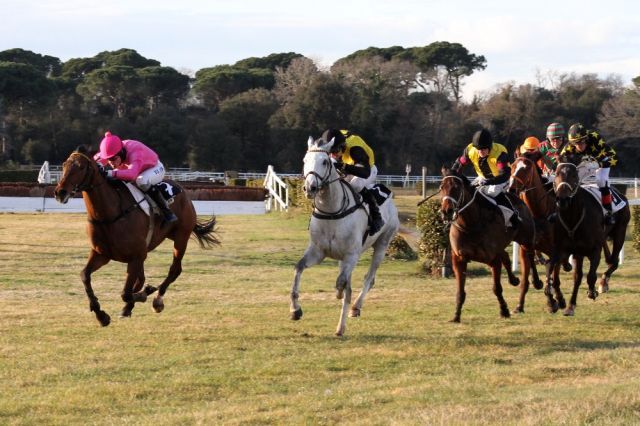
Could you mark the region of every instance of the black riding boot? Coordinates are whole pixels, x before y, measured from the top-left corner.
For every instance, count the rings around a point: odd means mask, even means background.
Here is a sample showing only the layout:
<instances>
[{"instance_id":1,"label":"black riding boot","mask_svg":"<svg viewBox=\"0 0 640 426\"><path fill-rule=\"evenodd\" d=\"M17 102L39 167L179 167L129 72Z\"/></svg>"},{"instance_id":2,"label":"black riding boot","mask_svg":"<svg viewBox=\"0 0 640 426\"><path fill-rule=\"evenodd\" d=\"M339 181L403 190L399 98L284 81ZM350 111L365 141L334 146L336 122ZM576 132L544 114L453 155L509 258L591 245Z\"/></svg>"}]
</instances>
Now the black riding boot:
<instances>
[{"instance_id":1,"label":"black riding boot","mask_svg":"<svg viewBox=\"0 0 640 426\"><path fill-rule=\"evenodd\" d=\"M168 224L174 222L178 220L174 213L170 209L166 201L162 195L159 189L154 185L152 185L147 192L149 195L158 206L161 210L165 220Z\"/></svg>"},{"instance_id":2,"label":"black riding boot","mask_svg":"<svg viewBox=\"0 0 640 426\"><path fill-rule=\"evenodd\" d=\"M381 216L374 194L368 189L364 187L360 193L362 196L364 201L369 205L369 209L371 218L370 228L369 231L369 235L373 235L380 231L384 224L384 221Z\"/></svg>"},{"instance_id":3,"label":"black riding boot","mask_svg":"<svg viewBox=\"0 0 640 426\"><path fill-rule=\"evenodd\" d=\"M606 212L604 217L605 225L611 225L615 224L615 219L612 212L612 199L610 189L608 186L606 186L599 189L601 193L603 207Z\"/></svg>"}]
</instances>

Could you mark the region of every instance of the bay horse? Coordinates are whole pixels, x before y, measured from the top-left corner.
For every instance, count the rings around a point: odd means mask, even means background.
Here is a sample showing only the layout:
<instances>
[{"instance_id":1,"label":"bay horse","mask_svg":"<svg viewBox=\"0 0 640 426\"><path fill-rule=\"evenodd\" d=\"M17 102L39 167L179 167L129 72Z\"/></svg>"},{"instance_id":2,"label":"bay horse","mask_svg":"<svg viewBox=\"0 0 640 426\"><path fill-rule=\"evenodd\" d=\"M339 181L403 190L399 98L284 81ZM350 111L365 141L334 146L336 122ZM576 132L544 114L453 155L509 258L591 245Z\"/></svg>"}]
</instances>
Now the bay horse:
<instances>
[{"instance_id":1,"label":"bay horse","mask_svg":"<svg viewBox=\"0 0 640 426\"><path fill-rule=\"evenodd\" d=\"M506 227L503 215L499 208L472 186L466 176L443 166L442 171L443 178L440 186L441 202L441 213L445 221L450 223L449 237L451 249L452 266L457 282L456 308L452 322L460 323L462 307L466 298L465 287L467 264L471 261L478 261L490 265L493 281L493 291L499 302L501 316L505 318L511 317L504 296L500 279L501 269L504 264L509 276L509 283L517 287L519 281L510 270L509 254L504 249L514 240L524 248L520 260L531 265L535 279L539 280L534 260L534 251L535 229L533 218L527 207L515 196L508 194L519 215L521 222L517 228Z\"/></svg>"},{"instance_id":2,"label":"bay horse","mask_svg":"<svg viewBox=\"0 0 640 426\"><path fill-rule=\"evenodd\" d=\"M518 194L532 214L536 228L535 250L551 256L554 245L553 225L546 219L556 211L556 199L552 188L545 188L535 162L525 154L516 158L511 165L511 175L508 187L509 191ZM552 272L553 276L553 287L556 292L557 302L548 292L547 297L548 312L555 313L559 308L563 309L567 306L565 300L560 290L560 276L559 272L560 264L557 264ZM528 263L521 268L520 300L513 313L524 313L525 298L528 291L530 267ZM536 289L542 289L543 283L539 280L533 284Z\"/></svg>"},{"instance_id":3,"label":"bay horse","mask_svg":"<svg viewBox=\"0 0 640 426\"><path fill-rule=\"evenodd\" d=\"M381 230L372 236L368 236L368 214L359 195L355 191L340 175L336 169L330 156L330 150L334 141L315 140L309 136L308 149L305 155L303 168L304 182L303 190L307 198L312 199L314 208L309 226L310 241L302 257L295 266L295 274L291 291L290 310L292 320L299 320L303 314L299 299L301 274L305 269L320 263L327 257L338 260L340 271L336 281L336 297L342 300L341 314L335 334L340 337L345 333L347 314L351 317L360 316L363 303L368 291L374 286L376 272L384 257L387 247L399 228L399 222L397 210L391 196L380 205L380 212L385 223ZM369 269L365 277L363 287L355 302L350 306L352 293L351 275L362 253L373 246L373 254Z\"/></svg>"},{"instance_id":4,"label":"bay horse","mask_svg":"<svg viewBox=\"0 0 640 426\"><path fill-rule=\"evenodd\" d=\"M153 309L159 313L164 309L163 297L169 285L177 279L182 270L182 260L192 233L202 248L208 248L220 243L214 235L216 220L215 215L205 222L198 222L193 204L184 191L178 193L170 207L179 219L175 223L161 224L162 216L147 215L122 181L108 181L101 172L98 163L91 158L86 148L80 148L71 154L63 164L62 176L54 191L56 200L63 204L80 191L84 200L88 216L87 230L91 247L86 265L80 274L89 300L89 306L102 326L108 326L111 320L109 315L103 311L91 285L91 274L112 260L127 263L127 275L121 296L125 304L120 316L129 318L136 302L145 302L149 294L159 291L153 302ZM166 238L173 240L173 260L167 276L158 288L148 285L142 289L145 282L144 263L148 253L158 246Z\"/></svg>"}]
</instances>

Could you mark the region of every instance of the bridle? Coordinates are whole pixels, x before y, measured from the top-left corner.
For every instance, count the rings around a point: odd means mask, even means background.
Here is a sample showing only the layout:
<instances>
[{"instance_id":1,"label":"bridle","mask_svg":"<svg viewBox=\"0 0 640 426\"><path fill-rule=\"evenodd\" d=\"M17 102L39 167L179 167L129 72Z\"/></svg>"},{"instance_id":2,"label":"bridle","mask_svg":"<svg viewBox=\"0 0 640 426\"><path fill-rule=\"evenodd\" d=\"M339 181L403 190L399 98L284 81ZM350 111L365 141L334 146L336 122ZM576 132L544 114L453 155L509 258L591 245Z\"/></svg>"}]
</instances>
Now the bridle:
<instances>
[{"instance_id":1,"label":"bridle","mask_svg":"<svg viewBox=\"0 0 640 426\"><path fill-rule=\"evenodd\" d=\"M102 184L102 182L98 184L91 184L92 178L92 164L94 161L84 154L79 152L73 152L69 157L63 164L63 170L65 170L77 157L81 157L87 160L87 166L81 181L73 186L70 196L73 197L77 193L83 191L89 191L98 186Z\"/></svg>"},{"instance_id":2,"label":"bridle","mask_svg":"<svg viewBox=\"0 0 640 426\"><path fill-rule=\"evenodd\" d=\"M565 181L561 182L558 185L554 180L553 184L553 188L556 195L558 190L565 185L569 187L570 191L568 198L573 198L577 192L580 187L580 183L579 182L575 184L575 187L569 183ZM572 163L559 163L556 170L559 170L561 166L570 166L576 169L577 174L577 166Z\"/></svg>"},{"instance_id":3,"label":"bridle","mask_svg":"<svg viewBox=\"0 0 640 426\"><path fill-rule=\"evenodd\" d=\"M313 170L304 175L304 181L309 175L314 176L318 185L318 189L314 195L313 202L313 210L312 215L318 219L335 220L345 217L363 207L362 201L359 198L350 184L344 181L337 170L338 175L335 179L331 179L332 171L335 167L327 151L320 149L309 149L306 153L323 153L327 155L329 165L326 172L323 176ZM342 201L340 207L336 210L332 212L325 211L321 209L316 205L315 200L321 190L337 181L340 183L342 191ZM350 191L356 204L349 208L349 197L347 191Z\"/></svg>"},{"instance_id":4,"label":"bridle","mask_svg":"<svg viewBox=\"0 0 640 426\"><path fill-rule=\"evenodd\" d=\"M445 179L450 178L456 179L460 183L461 189L460 193L457 199L454 198L448 195L443 195L441 201L448 201L453 204L453 213L451 222L455 221L459 214L463 212L468 206L472 204L475 199L476 195L479 191L475 191L472 197L466 204L462 205L465 201L464 183L462 178L458 176L453 175L443 176L442 182L440 186L440 190L442 190ZM461 207L458 206L463 205Z\"/></svg>"}]
</instances>

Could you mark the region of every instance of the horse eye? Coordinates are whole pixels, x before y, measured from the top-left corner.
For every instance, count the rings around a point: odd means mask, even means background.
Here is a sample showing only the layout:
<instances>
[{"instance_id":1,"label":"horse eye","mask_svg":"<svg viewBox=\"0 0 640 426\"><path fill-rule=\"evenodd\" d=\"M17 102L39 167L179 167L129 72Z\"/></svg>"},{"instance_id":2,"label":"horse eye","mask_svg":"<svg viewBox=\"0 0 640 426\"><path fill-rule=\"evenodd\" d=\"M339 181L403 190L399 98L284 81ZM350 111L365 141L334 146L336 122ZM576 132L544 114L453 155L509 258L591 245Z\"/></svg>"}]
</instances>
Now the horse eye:
<instances>
[{"instance_id":1,"label":"horse eye","mask_svg":"<svg viewBox=\"0 0 640 426\"><path fill-rule=\"evenodd\" d=\"M328 166L328 160L324 159L326 160L323 160L323 166L326 166L324 167Z\"/></svg>"}]
</instances>

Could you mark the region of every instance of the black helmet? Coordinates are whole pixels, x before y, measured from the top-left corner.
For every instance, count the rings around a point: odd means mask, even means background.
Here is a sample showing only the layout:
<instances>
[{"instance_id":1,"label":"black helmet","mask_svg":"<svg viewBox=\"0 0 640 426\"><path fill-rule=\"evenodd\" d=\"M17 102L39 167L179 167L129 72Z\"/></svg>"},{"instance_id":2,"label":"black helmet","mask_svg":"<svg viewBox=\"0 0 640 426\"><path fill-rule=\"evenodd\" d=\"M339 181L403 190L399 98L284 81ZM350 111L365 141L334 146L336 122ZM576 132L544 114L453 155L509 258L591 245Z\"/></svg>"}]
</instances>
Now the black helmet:
<instances>
[{"instance_id":1,"label":"black helmet","mask_svg":"<svg viewBox=\"0 0 640 426\"><path fill-rule=\"evenodd\" d=\"M587 137L587 131L583 125L578 123L572 125L569 129L568 134L568 139L570 144L575 144L581 141Z\"/></svg>"},{"instance_id":2,"label":"black helmet","mask_svg":"<svg viewBox=\"0 0 640 426\"><path fill-rule=\"evenodd\" d=\"M337 129L328 129L323 133L322 137L326 142L330 142L333 139L335 139L334 143L331 149L331 153L336 153L342 150L346 140L345 137L341 131Z\"/></svg>"},{"instance_id":3,"label":"black helmet","mask_svg":"<svg viewBox=\"0 0 640 426\"><path fill-rule=\"evenodd\" d=\"M482 149L491 148L493 142L492 137L489 131L485 129L482 129L474 133L472 140L472 145L477 149Z\"/></svg>"}]
</instances>

